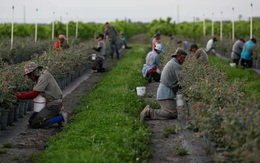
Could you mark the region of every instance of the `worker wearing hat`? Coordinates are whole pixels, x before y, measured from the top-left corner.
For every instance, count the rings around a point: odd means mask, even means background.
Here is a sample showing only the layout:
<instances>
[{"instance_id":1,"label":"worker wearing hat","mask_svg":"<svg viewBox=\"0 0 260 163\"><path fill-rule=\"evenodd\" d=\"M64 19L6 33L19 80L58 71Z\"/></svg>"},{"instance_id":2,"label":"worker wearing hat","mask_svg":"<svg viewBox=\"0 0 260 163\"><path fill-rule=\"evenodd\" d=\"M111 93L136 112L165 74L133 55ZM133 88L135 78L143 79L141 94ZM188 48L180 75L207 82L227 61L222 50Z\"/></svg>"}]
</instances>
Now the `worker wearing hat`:
<instances>
[{"instance_id":1,"label":"worker wearing hat","mask_svg":"<svg viewBox=\"0 0 260 163\"><path fill-rule=\"evenodd\" d=\"M151 49L154 50L156 44L159 43L160 37L160 33L158 32L154 34L152 41Z\"/></svg>"},{"instance_id":2,"label":"worker wearing hat","mask_svg":"<svg viewBox=\"0 0 260 163\"><path fill-rule=\"evenodd\" d=\"M67 117L67 113L63 110L61 112L62 106L62 93L56 81L52 75L46 70L41 66L37 66L34 62L29 62L24 68L25 73L24 74L31 80L35 82L35 84L33 88L33 91L29 92L22 92L24 93L17 92L16 95L17 99L24 100L33 99L40 95L46 98L46 106L39 112L34 112L32 116L30 117L29 122L30 126L33 128L47 128L53 124L57 123L62 126L62 122L66 122Z\"/></svg>"},{"instance_id":3,"label":"worker wearing hat","mask_svg":"<svg viewBox=\"0 0 260 163\"><path fill-rule=\"evenodd\" d=\"M106 51L106 45L104 41L103 42L104 36L103 34L99 34L96 38L98 43L97 47L93 47L93 51L94 49L97 53L97 56L95 60L93 62L92 66L92 70L97 70L97 72L105 72L106 70L107 69L103 68L103 64L105 57L104 58Z\"/></svg>"},{"instance_id":4,"label":"worker wearing hat","mask_svg":"<svg viewBox=\"0 0 260 163\"><path fill-rule=\"evenodd\" d=\"M68 49L69 47L69 46L66 41L68 39L63 35L62 34L58 36L58 42L57 40L54 44L55 51L56 49L57 51L63 49Z\"/></svg>"},{"instance_id":5,"label":"worker wearing hat","mask_svg":"<svg viewBox=\"0 0 260 163\"><path fill-rule=\"evenodd\" d=\"M179 88L178 82L186 75L182 72L182 68L181 66L184 62L187 55L186 51L180 48L178 48L172 56L172 59L169 61L167 63L163 69L159 86L157 90L157 100L160 105L160 109L153 109L148 104L140 114L140 120L142 121L147 118L150 119L176 119L178 116L176 103L174 99L176 95Z\"/></svg>"},{"instance_id":6,"label":"worker wearing hat","mask_svg":"<svg viewBox=\"0 0 260 163\"><path fill-rule=\"evenodd\" d=\"M195 55L193 55L195 58L203 63L207 64L208 62L208 55L202 48L198 48L197 44L192 44L190 48L190 51Z\"/></svg>"},{"instance_id":7,"label":"worker wearing hat","mask_svg":"<svg viewBox=\"0 0 260 163\"><path fill-rule=\"evenodd\" d=\"M142 72L143 76L149 83L153 80L157 82L161 81L160 80L160 75L159 71L160 65L160 60L158 55L164 51L162 44L157 43L155 46L154 50L148 53L146 57L146 62L143 67Z\"/></svg>"}]
</instances>

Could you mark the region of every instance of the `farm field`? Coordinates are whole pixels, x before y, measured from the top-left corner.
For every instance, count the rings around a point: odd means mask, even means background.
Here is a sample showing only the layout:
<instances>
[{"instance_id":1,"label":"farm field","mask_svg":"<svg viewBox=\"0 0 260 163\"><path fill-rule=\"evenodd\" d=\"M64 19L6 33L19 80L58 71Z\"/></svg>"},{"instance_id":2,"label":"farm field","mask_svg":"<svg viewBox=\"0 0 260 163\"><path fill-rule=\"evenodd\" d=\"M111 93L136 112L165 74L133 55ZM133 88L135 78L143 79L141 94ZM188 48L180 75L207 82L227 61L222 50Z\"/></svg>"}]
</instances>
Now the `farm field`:
<instances>
[{"instance_id":1,"label":"farm field","mask_svg":"<svg viewBox=\"0 0 260 163\"><path fill-rule=\"evenodd\" d=\"M112 60L108 56L105 64L111 71L101 74L93 73L88 80L82 82L76 89L64 99L65 107L70 114L68 124L63 128L54 127L50 129L28 129L10 142L5 142L0 150L0 162L58 162L62 159L62 162L142 162L173 161L194 162L194 148L182 142L183 147L178 143L169 143L167 147L175 152L169 159L170 151L164 156L158 154L154 148L164 146L165 142L178 141L182 138L196 140L205 146L201 146L201 156L203 163L212 161L219 162L255 162L259 161L260 134L258 124L260 120L260 75L251 69L234 68L229 66L230 61L224 61L215 56L209 56L209 64L205 66L193 59L191 55L182 66L187 77L179 83L183 87L180 91L188 102L189 107L178 108L181 116L177 120L169 121L148 121L143 124L139 120L139 112L148 104L158 107L158 103L154 100L158 83L147 84L141 72L149 46L149 39L154 31L158 31L159 27L153 22L154 28L148 28L148 34L140 34L136 31L131 34L130 45L132 49L123 50L122 55L119 60ZM92 48L95 44L93 38L73 45L69 50L54 54L51 49L42 51L35 55L31 51L27 60L36 62L47 67L57 80L61 88L68 86L76 79L90 69ZM17 105L24 102L17 103L14 95L15 91L29 91L33 85L23 78L23 67L27 62L12 63L12 57L7 63L3 59L0 66L1 80L0 90L1 108L5 110L17 110ZM166 52L159 56L163 67L171 59L170 55L178 48L177 41L184 40L195 42L203 47L206 38L195 40L182 35L176 35L172 41L168 36L162 36L161 41ZM140 99L136 94L136 86L146 86L153 92ZM227 47L225 41L217 43L219 50L228 54ZM170 124L181 127L176 127L173 135ZM167 28L160 33L168 35ZM22 115L26 117L27 111L25 110ZM152 102L147 102L147 98L151 98ZM142 33L141 26L137 28ZM172 147L178 144L178 148ZM182 149L183 157L179 149ZM257 56L254 60L259 61ZM185 113L188 109L189 115Z\"/></svg>"}]
</instances>

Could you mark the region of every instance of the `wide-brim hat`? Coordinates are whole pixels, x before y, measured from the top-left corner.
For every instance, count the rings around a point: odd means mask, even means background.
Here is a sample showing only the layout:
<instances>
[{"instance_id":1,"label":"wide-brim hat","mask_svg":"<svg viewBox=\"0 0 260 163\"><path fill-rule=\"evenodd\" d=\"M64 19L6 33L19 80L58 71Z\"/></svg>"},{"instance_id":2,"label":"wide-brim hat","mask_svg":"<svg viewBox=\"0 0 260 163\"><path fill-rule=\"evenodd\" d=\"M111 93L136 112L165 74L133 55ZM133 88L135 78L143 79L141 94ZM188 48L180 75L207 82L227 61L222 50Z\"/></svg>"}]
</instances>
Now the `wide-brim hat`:
<instances>
[{"instance_id":1,"label":"wide-brim hat","mask_svg":"<svg viewBox=\"0 0 260 163\"><path fill-rule=\"evenodd\" d=\"M42 66L38 66L35 62L32 62L28 63L28 64L24 66L24 75L27 75L34 71L34 70L38 68L42 68Z\"/></svg>"}]
</instances>

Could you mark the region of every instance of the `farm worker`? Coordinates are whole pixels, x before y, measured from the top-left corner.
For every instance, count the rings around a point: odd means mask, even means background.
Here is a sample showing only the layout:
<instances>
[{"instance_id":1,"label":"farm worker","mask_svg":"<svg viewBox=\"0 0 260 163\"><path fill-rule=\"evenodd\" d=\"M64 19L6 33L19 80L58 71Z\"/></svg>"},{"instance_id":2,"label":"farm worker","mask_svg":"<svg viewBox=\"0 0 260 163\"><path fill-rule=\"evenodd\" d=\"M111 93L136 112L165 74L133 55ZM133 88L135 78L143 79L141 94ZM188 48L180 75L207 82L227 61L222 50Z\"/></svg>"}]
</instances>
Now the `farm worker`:
<instances>
[{"instance_id":1,"label":"farm worker","mask_svg":"<svg viewBox=\"0 0 260 163\"><path fill-rule=\"evenodd\" d=\"M32 91L30 92L26 92L22 93L18 92L16 94L17 99L24 100L33 99L40 95L46 98L46 105L41 111L32 113L34 114L29 118L29 123L32 128L47 128L51 126L53 124L58 123L60 126L67 121L67 114L62 108L62 93L56 81L52 75L46 70L41 66L37 66L34 62L31 62L24 66L25 75L31 80L35 82L35 84Z\"/></svg>"},{"instance_id":2,"label":"farm worker","mask_svg":"<svg viewBox=\"0 0 260 163\"><path fill-rule=\"evenodd\" d=\"M110 44L111 51L110 55L111 53L111 58L113 58L114 54L114 47L117 55L117 59L119 59L118 43L118 41L119 37L117 32L115 28L112 26L110 26L109 22L106 22L105 25L105 32L104 32L105 34L104 35L105 37L108 36Z\"/></svg>"},{"instance_id":3,"label":"farm worker","mask_svg":"<svg viewBox=\"0 0 260 163\"><path fill-rule=\"evenodd\" d=\"M232 48L231 57L231 58L234 64L235 62L237 66L238 65L241 55L245 42L244 38L239 38L234 44Z\"/></svg>"},{"instance_id":4,"label":"farm worker","mask_svg":"<svg viewBox=\"0 0 260 163\"><path fill-rule=\"evenodd\" d=\"M57 50L64 49L68 49L69 47L69 46L66 41L68 39L63 35L62 34L58 36L58 42L57 40L54 44L54 48Z\"/></svg>"},{"instance_id":5,"label":"farm worker","mask_svg":"<svg viewBox=\"0 0 260 163\"><path fill-rule=\"evenodd\" d=\"M124 32L122 32L120 33L121 37L121 40L124 48L127 49L129 49L132 48L127 45L127 41L126 36Z\"/></svg>"},{"instance_id":6,"label":"farm worker","mask_svg":"<svg viewBox=\"0 0 260 163\"><path fill-rule=\"evenodd\" d=\"M168 62L163 69L161 77L161 81L157 90L157 99L159 103L161 108L159 109L153 109L148 104L140 114L140 119L142 122L145 118L154 119L176 119L178 116L176 103L174 99L179 88L178 81L180 81L186 75L182 72L182 68L181 66L184 62L187 55L186 51L184 49L178 48L172 56L173 58L169 61Z\"/></svg>"},{"instance_id":7,"label":"farm worker","mask_svg":"<svg viewBox=\"0 0 260 163\"><path fill-rule=\"evenodd\" d=\"M157 82L161 81L160 80L160 72L159 68L160 60L158 55L162 52L164 52L164 50L162 44L157 43L155 46L154 50L148 53L146 57L146 62L143 67L142 71L143 77L145 77L149 83L153 80L152 79Z\"/></svg>"},{"instance_id":8,"label":"farm worker","mask_svg":"<svg viewBox=\"0 0 260 163\"><path fill-rule=\"evenodd\" d=\"M214 44L217 40L217 39L215 36L211 38L207 43L206 47L206 51L208 54L212 54L210 53L215 54L216 54Z\"/></svg>"},{"instance_id":9,"label":"farm worker","mask_svg":"<svg viewBox=\"0 0 260 163\"><path fill-rule=\"evenodd\" d=\"M106 52L106 45L104 41L103 42L104 36L103 34L99 34L96 38L98 43L97 47L93 47L94 50L97 51L97 55L95 60L93 62L92 66L92 70L97 70L97 72L105 72L105 68L103 68L103 62L105 58L104 56Z\"/></svg>"},{"instance_id":10,"label":"farm worker","mask_svg":"<svg viewBox=\"0 0 260 163\"><path fill-rule=\"evenodd\" d=\"M186 51L190 50L190 43L187 41L179 41L176 43L182 46L179 46L185 50L188 50Z\"/></svg>"},{"instance_id":11,"label":"farm worker","mask_svg":"<svg viewBox=\"0 0 260 163\"><path fill-rule=\"evenodd\" d=\"M159 44L160 37L160 33L158 32L155 34L154 35L152 41L151 49L154 50L155 48L155 46L158 42Z\"/></svg>"},{"instance_id":12,"label":"farm worker","mask_svg":"<svg viewBox=\"0 0 260 163\"><path fill-rule=\"evenodd\" d=\"M255 53L255 46L257 42L258 41L254 38L251 38L250 40L246 42L242 51L241 56L241 66L243 66L245 68L251 68L253 63L252 62L252 55L256 54Z\"/></svg>"},{"instance_id":13,"label":"farm worker","mask_svg":"<svg viewBox=\"0 0 260 163\"><path fill-rule=\"evenodd\" d=\"M206 52L201 48L198 48L197 44L192 44L190 47L190 51L194 54L193 56L200 61L207 64L208 62L208 56Z\"/></svg>"}]
</instances>

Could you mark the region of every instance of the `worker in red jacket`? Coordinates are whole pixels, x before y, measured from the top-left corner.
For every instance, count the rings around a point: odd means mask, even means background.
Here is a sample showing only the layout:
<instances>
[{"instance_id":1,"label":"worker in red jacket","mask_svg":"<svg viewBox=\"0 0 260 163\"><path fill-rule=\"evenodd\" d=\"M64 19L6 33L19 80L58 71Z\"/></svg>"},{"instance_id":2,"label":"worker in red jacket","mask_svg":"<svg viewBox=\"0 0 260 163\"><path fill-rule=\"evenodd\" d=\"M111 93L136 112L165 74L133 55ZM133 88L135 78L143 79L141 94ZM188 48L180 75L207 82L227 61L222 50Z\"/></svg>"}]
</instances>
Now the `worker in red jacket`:
<instances>
[{"instance_id":1,"label":"worker in red jacket","mask_svg":"<svg viewBox=\"0 0 260 163\"><path fill-rule=\"evenodd\" d=\"M22 92L24 93L17 92L16 95L17 99L24 100L34 99L35 98L39 95L43 96L46 100L46 104L44 108L38 112L34 112L32 116L30 117L29 122L30 126L33 128L48 128L53 124L58 123L61 127L67 119L67 113L64 111L62 103L62 92L56 81L52 75L46 70L41 66L37 66L34 62L31 62L24 67L25 71L25 75L31 80L35 82L35 84L32 91L30 92Z\"/></svg>"},{"instance_id":2,"label":"worker in red jacket","mask_svg":"<svg viewBox=\"0 0 260 163\"><path fill-rule=\"evenodd\" d=\"M68 49L69 47L69 45L68 45L66 40L68 39L63 35L62 34L58 36L58 42L57 40L54 44L54 47L57 51L61 49Z\"/></svg>"}]
</instances>

